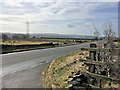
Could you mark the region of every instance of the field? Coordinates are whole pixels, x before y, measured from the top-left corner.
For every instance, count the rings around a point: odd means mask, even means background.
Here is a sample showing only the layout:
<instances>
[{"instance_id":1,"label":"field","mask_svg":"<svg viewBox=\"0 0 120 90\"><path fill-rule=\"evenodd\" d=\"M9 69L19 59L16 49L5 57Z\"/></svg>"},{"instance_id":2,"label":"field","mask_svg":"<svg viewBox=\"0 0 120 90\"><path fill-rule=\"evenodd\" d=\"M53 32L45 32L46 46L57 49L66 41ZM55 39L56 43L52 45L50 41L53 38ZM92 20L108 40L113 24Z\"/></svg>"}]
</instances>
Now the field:
<instances>
[{"instance_id":1,"label":"field","mask_svg":"<svg viewBox=\"0 0 120 90\"><path fill-rule=\"evenodd\" d=\"M20 51L30 50L37 49L41 49L54 47L63 46L74 45L86 42L90 42L93 40L85 39L82 40L78 39L66 39L52 38L28 38L26 39L9 39L2 42L1 40L0 44L2 45L2 53L16 52L17 50L17 52Z\"/></svg>"},{"instance_id":2,"label":"field","mask_svg":"<svg viewBox=\"0 0 120 90\"><path fill-rule=\"evenodd\" d=\"M64 44L68 44L68 45L72 44L76 44L80 43L81 40L81 43L86 42L90 42L93 40L85 39L61 39L57 38L59 39L55 38L30 38L28 39L9 39L3 42L1 40L0 44L9 45L20 45L33 44L37 44L50 43L50 42L54 43L58 43L62 45Z\"/></svg>"}]
</instances>

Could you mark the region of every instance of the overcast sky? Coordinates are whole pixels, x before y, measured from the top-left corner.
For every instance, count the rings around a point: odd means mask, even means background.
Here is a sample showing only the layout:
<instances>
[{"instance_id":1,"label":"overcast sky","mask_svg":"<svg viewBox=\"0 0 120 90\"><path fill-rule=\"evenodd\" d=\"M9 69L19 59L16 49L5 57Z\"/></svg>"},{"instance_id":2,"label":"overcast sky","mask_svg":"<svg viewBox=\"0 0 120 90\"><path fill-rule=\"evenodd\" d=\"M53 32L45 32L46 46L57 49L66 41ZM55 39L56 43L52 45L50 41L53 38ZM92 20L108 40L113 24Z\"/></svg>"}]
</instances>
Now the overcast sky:
<instances>
[{"instance_id":1,"label":"overcast sky","mask_svg":"<svg viewBox=\"0 0 120 90\"><path fill-rule=\"evenodd\" d=\"M30 31L30 33L49 33L68 34L86 35L90 35L95 31L93 28L94 25L97 26L103 25L105 22L109 21L113 23L113 28L116 33L117 33L118 28L118 5L117 1L119 0L103 0L107 2L98 2L102 0L93 0L93 2L90 2L90 0L86 0L86 2L82 2L82 0L78 1L78 0L53 0L0 0L0 32L22 33L26 33L26 22L28 19L30 26L29 25ZM101 33L104 33L102 32L104 31L100 30Z\"/></svg>"}]
</instances>

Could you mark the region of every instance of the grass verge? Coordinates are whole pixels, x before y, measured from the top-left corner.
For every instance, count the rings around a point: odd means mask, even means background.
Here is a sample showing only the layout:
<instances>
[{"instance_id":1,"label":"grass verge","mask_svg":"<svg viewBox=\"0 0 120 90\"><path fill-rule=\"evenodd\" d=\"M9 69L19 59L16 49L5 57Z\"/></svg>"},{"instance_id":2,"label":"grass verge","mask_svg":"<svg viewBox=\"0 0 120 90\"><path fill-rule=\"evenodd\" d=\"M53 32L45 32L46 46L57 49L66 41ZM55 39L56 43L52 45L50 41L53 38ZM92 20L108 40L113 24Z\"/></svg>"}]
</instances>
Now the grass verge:
<instances>
[{"instance_id":1,"label":"grass verge","mask_svg":"<svg viewBox=\"0 0 120 90\"><path fill-rule=\"evenodd\" d=\"M71 85L67 83L69 79L68 80L68 76L70 76L73 71L75 72L76 70L76 72L81 69L82 70L86 71L87 70L83 67L84 68L81 68L83 63L79 61L78 56L80 59L80 57L82 58L86 57L88 53L87 53L82 57L81 57L81 53L83 53L83 51L77 51L77 52L66 55L58 58L54 60L53 59L53 63L52 61L51 64L47 67L46 68L43 72L42 74L43 80L42 79L43 83L43 86L46 88L68 88L70 85L71 87ZM86 52L85 50L84 54Z\"/></svg>"}]
</instances>

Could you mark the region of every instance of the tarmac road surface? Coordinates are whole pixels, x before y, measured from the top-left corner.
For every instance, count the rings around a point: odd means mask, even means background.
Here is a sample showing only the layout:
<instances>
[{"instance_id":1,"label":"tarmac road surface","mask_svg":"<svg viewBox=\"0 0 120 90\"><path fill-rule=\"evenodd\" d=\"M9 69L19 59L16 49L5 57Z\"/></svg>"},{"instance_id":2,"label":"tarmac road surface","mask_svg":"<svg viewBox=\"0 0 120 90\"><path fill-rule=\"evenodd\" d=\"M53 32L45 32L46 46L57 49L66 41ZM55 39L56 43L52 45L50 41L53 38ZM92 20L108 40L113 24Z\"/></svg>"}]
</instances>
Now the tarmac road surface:
<instances>
[{"instance_id":1,"label":"tarmac road surface","mask_svg":"<svg viewBox=\"0 0 120 90\"><path fill-rule=\"evenodd\" d=\"M43 49L27 51L14 53L4 54L1 55L2 59L2 73L0 74L2 77L2 88L42 88L41 74L42 72L49 63L56 58L60 56L65 55L69 53L71 53L79 50L80 47L89 47L89 43L85 43L77 45L63 47L59 47L53 48Z\"/></svg>"}]
</instances>

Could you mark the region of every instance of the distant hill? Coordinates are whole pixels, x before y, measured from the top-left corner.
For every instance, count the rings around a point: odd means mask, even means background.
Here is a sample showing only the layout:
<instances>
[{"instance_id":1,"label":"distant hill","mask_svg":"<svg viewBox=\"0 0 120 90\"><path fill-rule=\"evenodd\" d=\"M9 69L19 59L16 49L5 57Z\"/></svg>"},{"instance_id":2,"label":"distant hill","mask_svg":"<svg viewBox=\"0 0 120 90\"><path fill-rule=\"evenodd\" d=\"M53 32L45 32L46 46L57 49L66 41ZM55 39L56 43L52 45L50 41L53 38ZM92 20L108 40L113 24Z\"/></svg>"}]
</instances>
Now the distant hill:
<instances>
[{"instance_id":1,"label":"distant hill","mask_svg":"<svg viewBox=\"0 0 120 90\"><path fill-rule=\"evenodd\" d=\"M73 35L65 34L61 34L47 33L33 34L35 33L31 34L28 36L33 37L34 37L34 36L39 38L43 37L50 38L82 38L93 39L95 37L93 36L78 35ZM16 34L22 34L20 33L3 33L5 34L9 37L11 37Z\"/></svg>"}]
</instances>

